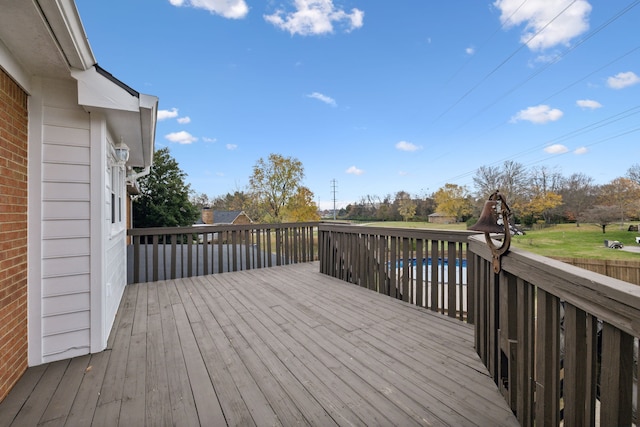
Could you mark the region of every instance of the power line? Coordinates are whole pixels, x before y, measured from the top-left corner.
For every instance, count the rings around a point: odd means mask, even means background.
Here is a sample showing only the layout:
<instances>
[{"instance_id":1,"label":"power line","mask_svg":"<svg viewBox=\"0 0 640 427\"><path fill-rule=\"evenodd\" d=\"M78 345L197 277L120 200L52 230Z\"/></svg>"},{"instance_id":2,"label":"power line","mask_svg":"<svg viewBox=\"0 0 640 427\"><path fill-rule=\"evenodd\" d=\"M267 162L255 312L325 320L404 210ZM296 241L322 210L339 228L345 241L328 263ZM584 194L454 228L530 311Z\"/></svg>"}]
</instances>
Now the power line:
<instances>
[{"instance_id":1,"label":"power line","mask_svg":"<svg viewBox=\"0 0 640 427\"><path fill-rule=\"evenodd\" d=\"M541 144L535 146L510 156L495 161L486 166L493 166L511 160L518 158L536 151L552 144L564 141L612 124L640 113L640 105L639 105L626 110L567 133ZM589 147L597 144L624 136L638 131L640 128L635 128L630 131L626 131L622 133L602 139L592 143L584 145L584 147ZM478 169L476 168L453 177L443 182L455 181L473 175ZM548 156L543 159L532 162L526 165L527 166L567 153L559 153L559 154Z\"/></svg>"},{"instance_id":2,"label":"power line","mask_svg":"<svg viewBox=\"0 0 640 427\"><path fill-rule=\"evenodd\" d=\"M635 0L612 16L581 39L574 45L564 51L548 64L532 73L524 80L507 91L468 119L462 126L466 125L471 120L484 112L546 70L600 32L639 4L640 0ZM553 142L559 142L591 131L601 127L609 125L639 112L632 112L640 107L635 107L616 115L568 133L542 145L543 148ZM548 96L541 103L545 102L615 63L639 50L640 46L637 46L600 67L590 73ZM488 74L453 105L437 118L440 118L454 107L510 59L537 35L543 30L539 31L510 55ZM509 157L493 163L492 165L530 153L540 148L540 146L536 146L514 156ZM542 28L544 29L575 2L574 1ZM474 173L478 169L456 176L453 180L462 178ZM491 132L507 123L506 121L488 130ZM628 112L628 116L613 119ZM448 155L443 153L440 158ZM628 134L624 133L619 136Z\"/></svg>"},{"instance_id":3,"label":"power line","mask_svg":"<svg viewBox=\"0 0 640 427\"><path fill-rule=\"evenodd\" d=\"M636 0L610 18L598 27L589 33L575 44L568 48L558 55L551 61L529 75L525 79L508 90L501 95L492 102L484 107L466 121L462 126L466 125L471 120L495 105L502 100L544 72L557 63L563 58L583 44L619 18L628 12L640 3L640 0ZM636 47L622 56L622 58L636 51L639 47ZM594 73L603 68L611 64L608 64L593 72ZM589 75L583 78L584 79L589 78ZM580 80L573 84L578 84Z\"/></svg>"},{"instance_id":4,"label":"power line","mask_svg":"<svg viewBox=\"0 0 640 427\"><path fill-rule=\"evenodd\" d=\"M496 28L496 29L480 46L477 50L476 53L480 52L489 42L494 37L502 31L507 25L511 23L511 18L526 4L528 0L524 0L509 16L500 27ZM446 86L457 77L458 74L469 65L476 56L477 55L473 55L461 66L451 76L443 85Z\"/></svg>"},{"instance_id":5,"label":"power line","mask_svg":"<svg viewBox=\"0 0 640 427\"><path fill-rule=\"evenodd\" d=\"M563 9L541 28L530 37L527 41L522 44L502 61L479 81L466 92L456 101L442 113L436 117L436 118L432 123L436 122L454 108L487 80L515 56L519 51L528 46L529 43L550 25L567 10L579 0L574 0Z\"/></svg>"}]
</instances>

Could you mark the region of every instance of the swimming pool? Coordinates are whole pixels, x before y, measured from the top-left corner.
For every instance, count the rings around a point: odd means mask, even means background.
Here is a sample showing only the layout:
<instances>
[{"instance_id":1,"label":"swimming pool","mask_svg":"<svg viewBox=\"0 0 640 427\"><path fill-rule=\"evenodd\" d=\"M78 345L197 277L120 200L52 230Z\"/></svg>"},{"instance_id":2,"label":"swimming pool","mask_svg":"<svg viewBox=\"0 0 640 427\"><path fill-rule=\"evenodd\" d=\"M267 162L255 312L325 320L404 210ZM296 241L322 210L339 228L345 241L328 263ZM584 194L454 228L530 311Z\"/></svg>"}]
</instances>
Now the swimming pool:
<instances>
[{"instance_id":1,"label":"swimming pool","mask_svg":"<svg viewBox=\"0 0 640 427\"><path fill-rule=\"evenodd\" d=\"M422 277L429 283L432 279L432 271L433 261L431 257L421 259L423 260L421 261L415 258L409 260L411 269L410 268L409 274L412 279L415 280L417 267L421 264L422 266ZM449 276L449 262L447 258L437 258L437 267L438 283L447 283ZM456 271L456 277L459 278L462 274L461 281L462 285L467 285L467 276L466 272L467 266L467 259L456 259L455 265ZM397 278L403 276L404 264L404 260L399 260L395 262Z\"/></svg>"}]
</instances>

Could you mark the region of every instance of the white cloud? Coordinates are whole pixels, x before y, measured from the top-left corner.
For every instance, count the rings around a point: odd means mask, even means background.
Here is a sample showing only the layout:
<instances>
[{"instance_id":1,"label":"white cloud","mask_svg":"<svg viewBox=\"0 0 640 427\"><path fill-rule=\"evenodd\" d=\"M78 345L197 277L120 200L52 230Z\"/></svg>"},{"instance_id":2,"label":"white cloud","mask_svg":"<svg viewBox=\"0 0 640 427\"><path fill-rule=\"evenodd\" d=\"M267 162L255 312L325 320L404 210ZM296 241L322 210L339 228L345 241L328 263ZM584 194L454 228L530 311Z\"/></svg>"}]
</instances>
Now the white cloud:
<instances>
[{"instance_id":1,"label":"white cloud","mask_svg":"<svg viewBox=\"0 0 640 427\"><path fill-rule=\"evenodd\" d=\"M335 107L337 105L336 101L332 98L318 92L314 92L308 95L307 96L307 97L319 100L327 104Z\"/></svg>"},{"instance_id":2,"label":"white cloud","mask_svg":"<svg viewBox=\"0 0 640 427\"><path fill-rule=\"evenodd\" d=\"M519 112L511 118L511 122L514 123L520 121L527 121L538 124L543 124L552 121L557 121L563 116L563 112L558 109L553 109L547 105L539 105L537 106L533 106Z\"/></svg>"},{"instance_id":3,"label":"white cloud","mask_svg":"<svg viewBox=\"0 0 640 427\"><path fill-rule=\"evenodd\" d=\"M158 110L157 115L157 119L158 121L162 121L167 119L174 118L178 116L178 111L175 107L170 110Z\"/></svg>"},{"instance_id":4,"label":"white cloud","mask_svg":"<svg viewBox=\"0 0 640 427\"><path fill-rule=\"evenodd\" d=\"M467 55L471 55L475 54L475 48L471 47L467 47L465 50L465 51Z\"/></svg>"},{"instance_id":5,"label":"white cloud","mask_svg":"<svg viewBox=\"0 0 640 427\"><path fill-rule=\"evenodd\" d=\"M357 176L364 174L364 170L359 169L355 166L352 166L345 171L348 174L358 175Z\"/></svg>"},{"instance_id":6,"label":"white cloud","mask_svg":"<svg viewBox=\"0 0 640 427\"><path fill-rule=\"evenodd\" d=\"M364 12L358 9L354 8L348 13L334 5L332 0L294 0L295 11L291 12L287 12L283 10L278 10L274 13L270 15L264 15L264 19L268 22L283 30L287 31L292 35L298 34L303 36L333 33L335 24L341 25L347 32L363 27Z\"/></svg>"},{"instance_id":7,"label":"white cloud","mask_svg":"<svg viewBox=\"0 0 640 427\"><path fill-rule=\"evenodd\" d=\"M235 144L226 144L226 146L225 146L227 150L235 150L239 147Z\"/></svg>"},{"instance_id":8,"label":"white cloud","mask_svg":"<svg viewBox=\"0 0 640 427\"><path fill-rule=\"evenodd\" d=\"M586 100L577 100L576 103L578 106L584 109L593 109L591 110L597 109L602 107L602 104L594 100L584 99Z\"/></svg>"},{"instance_id":9,"label":"white cloud","mask_svg":"<svg viewBox=\"0 0 640 427\"><path fill-rule=\"evenodd\" d=\"M201 139L205 142L209 143L213 143L217 142L217 139L215 138L204 137Z\"/></svg>"},{"instance_id":10,"label":"white cloud","mask_svg":"<svg viewBox=\"0 0 640 427\"><path fill-rule=\"evenodd\" d=\"M542 54L535 57L534 60L529 63L529 68L534 68L537 64L541 63L544 64L553 63L559 60L560 58L557 52L551 52L553 53Z\"/></svg>"},{"instance_id":11,"label":"white cloud","mask_svg":"<svg viewBox=\"0 0 640 427\"><path fill-rule=\"evenodd\" d=\"M505 28L524 25L520 40L528 45L531 50L542 50L562 44L567 46L570 40L586 32L589 27L589 17L592 7L587 0L529 0L525 2L521 0L497 0L492 4L501 11L500 19Z\"/></svg>"},{"instance_id":12,"label":"white cloud","mask_svg":"<svg viewBox=\"0 0 640 427\"><path fill-rule=\"evenodd\" d=\"M544 152L551 154L562 154L568 152L569 150L567 147L561 144L554 144L544 148Z\"/></svg>"},{"instance_id":13,"label":"white cloud","mask_svg":"<svg viewBox=\"0 0 640 427\"><path fill-rule=\"evenodd\" d=\"M190 117L186 116L185 117L181 117L177 119L178 123L183 124L187 124L191 122L191 121Z\"/></svg>"},{"instance_id":14,"label":"white cloud","mask_svg":"<svg viewBox=\"0 0 640 427\"><path fill-rule=\"evenodd\" d=\"M399 142L395 144L395 148L401 151L406 151L411 152L419 150L423 148L412 143L405 141L399 141Z\"/></svg>"},{"instance_id":15,"label":"white cloud","mask_svg":"<svg viewBox=\"0 0 640 427\"><path fill-rule=\"evenodd\" d=\"M640 83L640 77L633 72L629 71L630 72L622 72L618 74L607 79L607 84L610 88L615 89L621 89Z\"/></svg>"},{"instance_id":16,"label":"white cloud","mask_svg":"<svg viewBox=\"0 0 640 427\"><path fill-rule=\"evenodd\" d=\"M586 154L588 151L589 150L585 147L580 147L574 151L574 154L579 155Z\"/></svg>"},{"instance_id":17,"label":"white cloud","mask_svg":"<svg viewBox=\"0 0 640 427\"><path fill-rule=\"evenodd\" d=\"M185 6L189 6L200 9L203 9L215 14L225 17L225 18L236 19L244 18L249 13L249 8L244 0L169 0L170 4L177 7Z\"/></svg>"},{"instance_id":18,"label":"white cloud","mask_svg":"<svg viewBox=\"0 0 640 427\"><path fill-rule=\"evenodd\" d=\"M166 139L172 142L180 144L191 144L199 139L193 136L189 133L185 131L177 132L166 134L165 136Z\"/></svg>"}]
</instances>

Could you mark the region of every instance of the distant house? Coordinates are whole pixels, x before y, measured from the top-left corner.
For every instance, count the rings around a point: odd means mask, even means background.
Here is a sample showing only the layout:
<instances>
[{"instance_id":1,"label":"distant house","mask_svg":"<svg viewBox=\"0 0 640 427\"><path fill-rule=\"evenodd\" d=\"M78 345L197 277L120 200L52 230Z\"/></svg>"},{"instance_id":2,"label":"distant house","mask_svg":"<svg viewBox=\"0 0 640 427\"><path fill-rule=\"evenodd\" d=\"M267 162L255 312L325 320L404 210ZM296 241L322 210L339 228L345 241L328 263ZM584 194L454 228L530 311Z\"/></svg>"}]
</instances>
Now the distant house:
<instances>
[{"instance_id":1,"label":"distant house","mask_svg":"<svg viewBox=\"0 0 640 427\"><path fill-rule=\"evenodd\" d=\"M3 0L0 15L0 199L0 310L0 385L0 401L28 367L104 350L126 283L127 187L134 188L136 179L149 171L153 157L158 98L134 90L97 65L73 0L54 0L41 1Z\"/></svg>"},{"instance_id":2,"label":"distant house","mask_svg":"<svg viewBox=\"0 0 640 427\"><path fill-rule=\"evenodd\" d=\"M240 225L251 224L254 222L242 211L213 211L208 207L203 207L201 211L201 217L196 221L195 226L222 225ZM220 233L216 232L214 233L207 233L206 238L208 242L217 243L221 237L223 243L227 241L226 235L223 231L222 238ZM200 234L199 239L201 244L204 240L204 234Z\"/></svg>"},{"instance_id":3,"label":"distant house","mask_svg":"<svg viewBox=\"0 0 640 427\"><path fill-rule=\"evenodd\" d=\"M201 216L198 220L195 225L201 226L208 225L238 225L251 224L254 222L242 211L214 211L207 207L203 207L201 210Z\"/></svg>"},{"instance_id":4,"label":"distant house","mask_svg":"<svg viewBox=\"0 0 640 427\"><path fill-rule=\"evenodd\" d=\"M214 211L213 216L213 225L238 225L251 224L253 221L242 211Z\"/></svg>"},{"instance_id":5,"label":"distant house","mask_svg":"<svg viewBox=\"0 0 640 427\"><path fill-rule=\"evenodd\" d=\"M453 224L457 222L457 217L453 216L435 212L437 213L433 213L428 216L428 223L443 224Z\"/></svg>"}]
</instances>

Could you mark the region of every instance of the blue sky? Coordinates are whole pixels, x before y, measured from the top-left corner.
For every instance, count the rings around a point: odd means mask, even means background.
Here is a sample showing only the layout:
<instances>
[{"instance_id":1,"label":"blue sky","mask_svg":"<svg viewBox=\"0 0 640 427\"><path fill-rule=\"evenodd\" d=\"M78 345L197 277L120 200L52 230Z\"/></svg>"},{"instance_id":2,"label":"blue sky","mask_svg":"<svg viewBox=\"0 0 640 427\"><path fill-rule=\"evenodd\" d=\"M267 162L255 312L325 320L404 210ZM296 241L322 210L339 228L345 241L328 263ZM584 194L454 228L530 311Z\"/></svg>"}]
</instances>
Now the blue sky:
<instances>
[{"instance_id":1,"label":"blue sky","mask_svg":"<svg viewBox=\"0 0 640 427\"><path fill-rule=\"evenodd\" d=\"M472 188L475 169L512 160L528 166L556 168L565 176L582 171L601 185L625 174L628 168L640 160L640 1L624 0L467 0L445 1L407 0L395 2L373 0L75 0L98 64L136 90L160 97L156 148L168 146L195 191L213 197L246 188L256 160L274 153L297 158L304 164L306 185L322 208L332 206L332 180L336 180L338 205L357 201L367 195L382 196L404 190L416 196L429 195L448 182Z\"/></svg>"}]
</instances>

